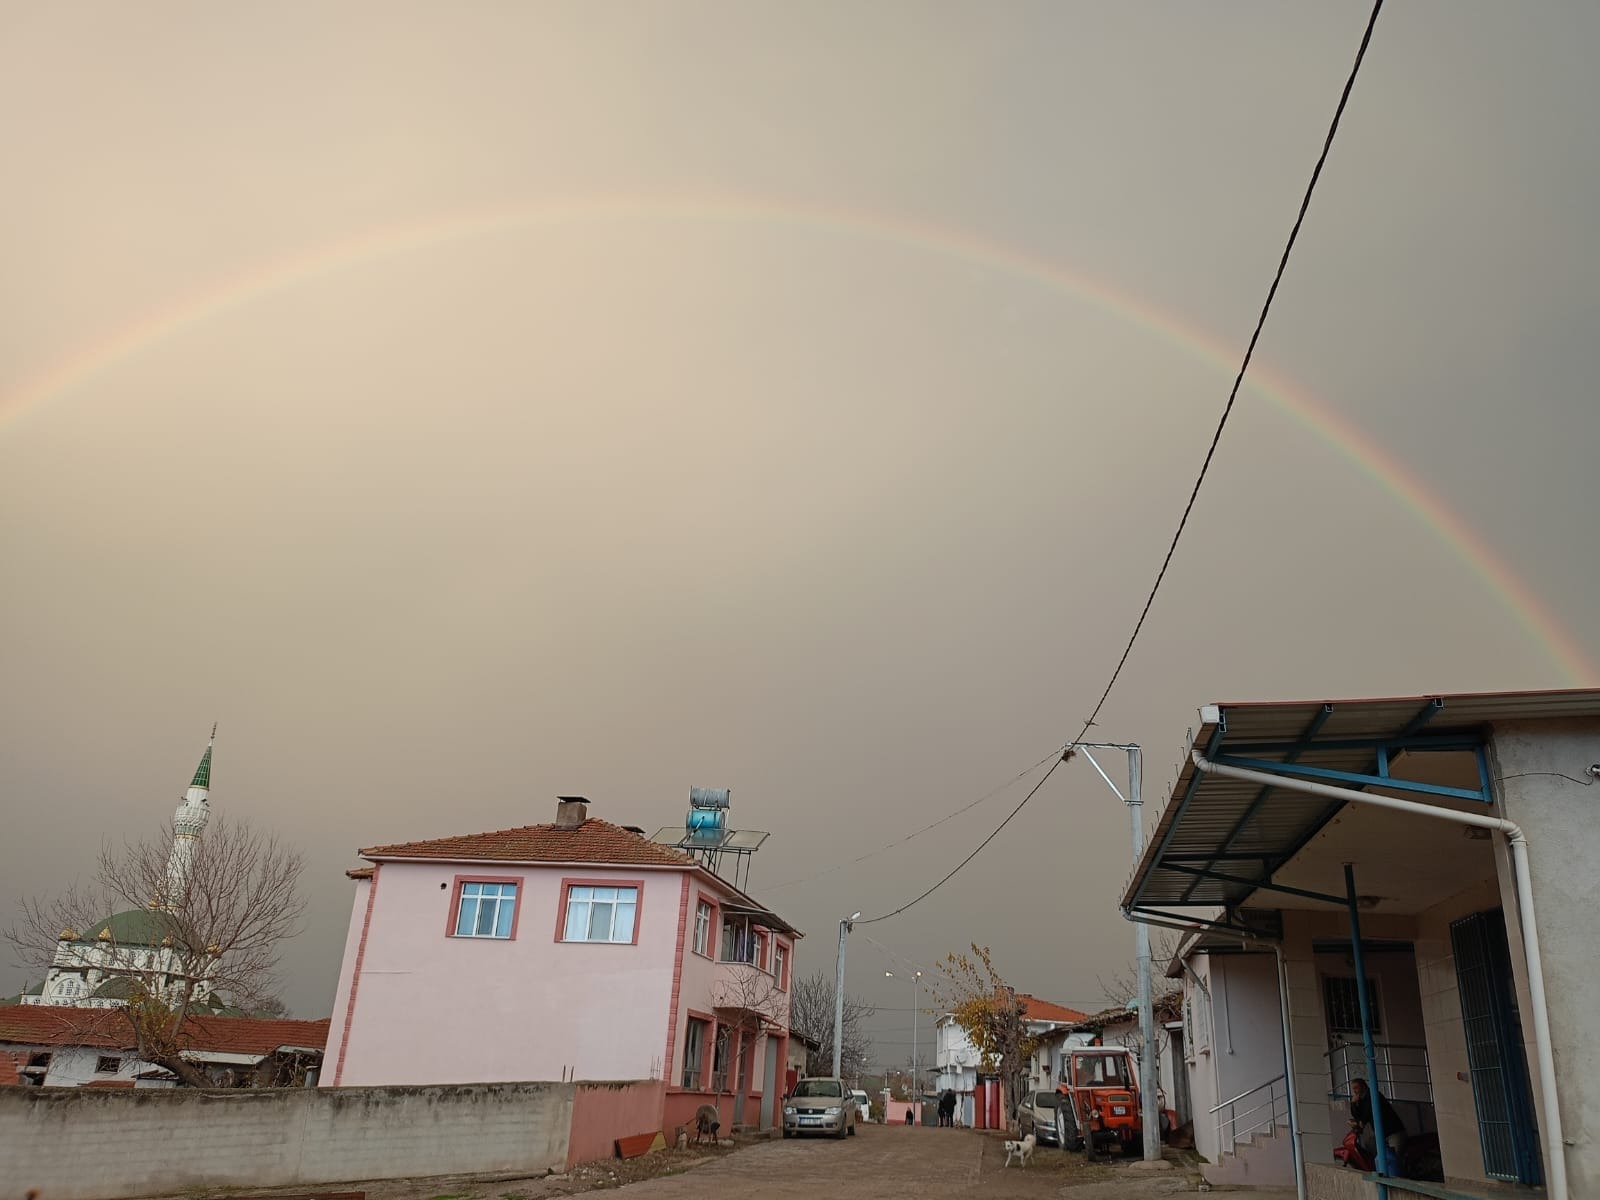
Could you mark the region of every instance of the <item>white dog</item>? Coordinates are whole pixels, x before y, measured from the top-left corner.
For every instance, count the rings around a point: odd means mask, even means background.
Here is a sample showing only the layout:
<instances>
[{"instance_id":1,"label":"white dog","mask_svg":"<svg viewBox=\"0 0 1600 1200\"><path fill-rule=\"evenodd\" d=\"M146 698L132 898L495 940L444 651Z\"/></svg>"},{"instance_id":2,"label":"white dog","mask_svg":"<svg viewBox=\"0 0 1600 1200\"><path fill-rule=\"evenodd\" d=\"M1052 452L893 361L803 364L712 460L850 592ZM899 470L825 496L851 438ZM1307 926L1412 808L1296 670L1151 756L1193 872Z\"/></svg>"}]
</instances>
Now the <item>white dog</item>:
<instances>
[{"instance_id":1,"label":"white dog","mask_svg":"<svg viewBox=\"0 0 1600 1200\"><path fill-rule=\"evenodd\" d=\"M1004 1166L1009 1167L1015 1157L1020 1166L1025 1168L1037 1142L1035 1134L1031 1132L1021 1141L1009 1140L1004 1143L1007 1157Z\"/></svg>"}]
</instances>

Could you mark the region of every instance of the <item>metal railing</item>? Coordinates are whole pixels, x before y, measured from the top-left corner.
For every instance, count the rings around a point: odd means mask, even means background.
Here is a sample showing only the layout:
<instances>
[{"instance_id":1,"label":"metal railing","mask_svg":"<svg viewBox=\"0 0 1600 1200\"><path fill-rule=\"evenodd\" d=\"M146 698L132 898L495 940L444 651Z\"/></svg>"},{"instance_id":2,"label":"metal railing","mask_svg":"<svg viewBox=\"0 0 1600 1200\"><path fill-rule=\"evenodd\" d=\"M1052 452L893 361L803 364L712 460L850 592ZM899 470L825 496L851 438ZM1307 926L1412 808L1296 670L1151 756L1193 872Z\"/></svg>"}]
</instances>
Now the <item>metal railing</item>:
<instances>
[{"instance_id":1,"label":"metal railing","mask_svg":"<svg viewBox=\"0 0 1600 1200\"><path fill-rule=\"evenodd\" d=\"M1431 1070L1426 1046L1421 1044L1389 1043L1375 1043L1376 1087L1386 1098L1432 1103ZM1363 1043L1340 1041L1323 1056L1329 1059L1333 1089L1329 1098L1340 1099L1349 1098L1351 1080L1367 1076Z\"/></svg>"},{"instance_id":2,"label":"metal railing","mask_svg":"<svg viewBox=\"0 0 1600 1200\"><path fill-rule=\"evenodd\" d=\"M1375 1060L1378 1091L1397 1108L1412 1134L1432 1127L1433 1096L1430 1064L1426 1045L1419 1044L1375 1042ZM1340 1041L1324 1055L1329 1059L1332 1088L1329 1093L1330 1100L1346 1101L1350 1100L1350 1084L1353 1079L1367 1077L1363 1043Z\"/></svg>"},{"instance_id":3,"label":"metal railing","mask_svg":"<svg viewBox=\"0 0 1600 1200\"><path fill-rule=\"evenodd\" d=\"M1209 1109L1209 1114L1217 1116L1218 1146L1226 1150L1260 1132L1265 1131L1275 1134L1280 1125L1287 1129L1289 1122L1289 1102L1285 1075L1280 1075Z\"/></svg>"}]
</instances>

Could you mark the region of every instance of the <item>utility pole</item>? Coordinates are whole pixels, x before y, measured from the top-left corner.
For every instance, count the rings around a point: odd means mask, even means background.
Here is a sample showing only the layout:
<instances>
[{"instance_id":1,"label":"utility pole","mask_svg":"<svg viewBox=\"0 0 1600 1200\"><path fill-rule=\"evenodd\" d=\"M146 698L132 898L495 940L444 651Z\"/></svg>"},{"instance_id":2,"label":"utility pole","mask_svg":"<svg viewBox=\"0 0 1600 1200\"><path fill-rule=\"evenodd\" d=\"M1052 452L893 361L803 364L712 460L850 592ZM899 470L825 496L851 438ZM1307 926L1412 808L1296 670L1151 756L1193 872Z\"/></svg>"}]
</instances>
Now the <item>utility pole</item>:
<instances>
[{"instance_id":1,"label":"utility pole","mask_svg":"<svg viewBox=\"0 0 1600 1200\"><path fill-rule=\"evenodd\" d=\"M1138 999L1142 1049L1140 1056L1140 1078L1144 1155L1145 1161L1156 1161L1161 1157L1157 1071L1158 1046L1156 1041L1152 994L1150 934L1148 924L1135 921L1139 995ZM1127 804L1130 816L1133 860L1136 866L1142 856L1144 845L1142 810L1142 751L1136 744L1127 748L1129 771L1129 794Z\"/></svg>"},{"instance_id":2,"label":"utility pole","mask_svg":"<svg viewBox=\"0 0 1600 1200\"><path fill-rule=\"evenodd\" d=\"M1138 981L1138 1005L1142 1046L1139 1056L1142 1130L1145 1161L1155 1161L1161 1158L1159 1120L1157 1047L1153 1012L1149 928L1142 922L1135 922ZM1065 748L1067 753L1081 751L1113 792L1125 803L1129 812L1133 862L1136 866L1143 854L1144 838L1142 811L1142 749L1136 744L1094 743L1074 743ZM1124 796L1092 754L1093 749L1123 749L1128 755L1128 795Z\"/></svg>"},{"instance_id":3,"label":"utility pole","mask_svg":"<svg viewBox=\"0 0 1600 1200\"><path fill-rule=\"evenodd\" d=\"M853 921L860 918L862 912L858 911L840 922L836 967L836 987L833 1044L833 1076L842 1080L842 1049L845 973L846 936L852 927Z\"/></svg>"}]
</instances>

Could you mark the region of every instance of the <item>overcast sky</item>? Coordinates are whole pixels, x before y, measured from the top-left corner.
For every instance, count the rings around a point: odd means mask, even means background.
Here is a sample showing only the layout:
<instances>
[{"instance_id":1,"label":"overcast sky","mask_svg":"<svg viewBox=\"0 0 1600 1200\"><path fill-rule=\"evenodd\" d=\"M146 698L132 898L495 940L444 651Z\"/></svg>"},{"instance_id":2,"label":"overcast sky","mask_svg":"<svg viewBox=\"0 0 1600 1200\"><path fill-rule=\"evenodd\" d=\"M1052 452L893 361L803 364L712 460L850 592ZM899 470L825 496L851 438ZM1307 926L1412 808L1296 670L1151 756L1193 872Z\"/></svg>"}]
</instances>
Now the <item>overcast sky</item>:
<instances>
[{"instance_id":1,"label":"overcast sky","mask_svg":"<svg viewBox=\"0 0 1600 1200\"><path fill-rule=\"evenodd\" d=\"M1077 732L1121 651L1198 467L1366 21L1365 4L641 3L421 4L0 6L0 518L6 903L86 874L101 838L146 833L170 815L217 720L213 801L304 846L311 923L285 955L287 1001L303 1017L330 1010L358 846L551 820L557 793L588 794L595 815L651 828L681 821L690 785L731 787L734 826L769 830L751 886L809 932L798 967L831 969L838 917L890 910L948 870L1021 796L1016 788L872 861L784 888L974 800ZM1263 388L1245 389L1162 596L1099 725L1102 737L1143 742L1154 810L1201 702L1568 686L1597 680L1600 255L1595 5L1407 2L1385 12L1259 354ZM1018 988L1091 1007L1133 943L1114 903L1129 866L1125 811L1085 764L1072 764L968 869L923 904L851 942L850 986L887 1007L910 1007L909 991L881 974L980 941ZM908 1053L909 1013L875 1019L884 1057Z\"/></svg>"}]
</instances>

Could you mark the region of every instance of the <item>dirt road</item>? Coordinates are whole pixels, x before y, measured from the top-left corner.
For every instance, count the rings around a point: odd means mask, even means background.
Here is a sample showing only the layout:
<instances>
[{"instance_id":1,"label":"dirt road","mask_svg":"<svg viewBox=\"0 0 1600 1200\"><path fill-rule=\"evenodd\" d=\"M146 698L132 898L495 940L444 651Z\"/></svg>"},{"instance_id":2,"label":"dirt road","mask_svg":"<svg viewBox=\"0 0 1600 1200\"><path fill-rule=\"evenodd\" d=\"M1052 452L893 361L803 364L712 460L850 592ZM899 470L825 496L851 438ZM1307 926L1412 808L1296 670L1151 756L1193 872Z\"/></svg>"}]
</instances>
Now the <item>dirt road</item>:
<instances>
[{"instance_id":1,"label":"dirt road","mask_svg":"<svg viewBox=\"0 0 1600 1200\"><path fill-rule=\"evenodd\" d=\"M966 1130L862 1126L854 1139L773 1141L753 1146L680 1175L641 1182L621 1190L636 1200L781 1200L876 1200L906 1191L924 1200L982 1195L985 1200L1057 1199L1065 1186L1074 1185L1067 1195L1089 1200L1115 1195L1118 1200L1165 1195L1190 1186L1180 1173L1158 1181L1130 1178L1124 1169L1084 1166L1081 1156L1040 1147L1028 1168L1005 1168L1002 1140Z\"/></svg>"}]
</instances>

